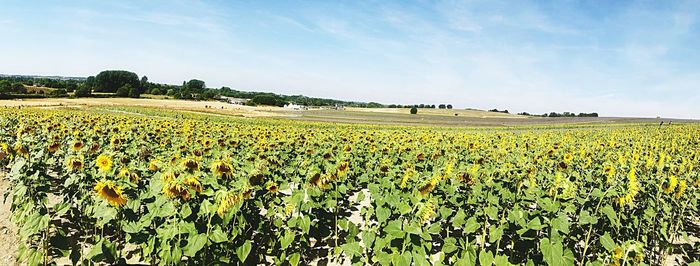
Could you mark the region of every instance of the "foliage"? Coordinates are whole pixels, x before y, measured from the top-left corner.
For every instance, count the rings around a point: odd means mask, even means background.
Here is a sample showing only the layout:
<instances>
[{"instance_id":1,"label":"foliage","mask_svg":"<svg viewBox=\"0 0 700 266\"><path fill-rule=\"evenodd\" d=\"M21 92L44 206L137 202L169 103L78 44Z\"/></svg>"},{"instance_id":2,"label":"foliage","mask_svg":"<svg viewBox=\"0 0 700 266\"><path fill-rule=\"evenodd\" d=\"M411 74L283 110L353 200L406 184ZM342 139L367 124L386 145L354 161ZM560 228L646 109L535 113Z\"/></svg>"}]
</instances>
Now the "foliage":
<instances>
[{"instance_id":1,"label":"foliage","mask_svg":"<svg viewBox=\"0 0 700 266\"><path fill-rule=\"evenodd\" d=\"M24 109L0 109L0 162L10 169L6 176L12 189L7 195L21 240L19 259L31 265L47 264L62 256L80 264L97 263L116 264L133 255L150 264L311 264L325 256L335 262L348 260L357 265L426 265L430 264L471 265L547 264L556 265L662 264L663 254L676 253L697 256L698 247L679 243L694 232L691 222L699 215L700 181L698 174L700 125L602 127L562 130L472 131L421 128L330 124L240 119L136 108L123 110L144 114L136 116L116 114L107 110L50 110Z\"/></svg>"},{"instance_id":2,"label":"foliage","mask_svg":"<svg viewBox=\"0 0 700 266\"><path fill-rule=\"evenodd\" d=\"M418 111L417 107L412 107L410 110L410 114L417 114L418 112Z\"/></svg>"},{"instance_id":3,"label":"foliage","mask_svg":"<svg viewBox=\"0 0 700 266\"><path fill-rule=\"evenodd\" d=\"M140 88L140 81L138 75L132 72L121 70L108 70L100 72L95 78L94 85L94 92L107 92L112 93L117 92L117 90L127 85L131 88ZM129 95L127 90L124 96Z\"/></svg>"}]
</instances>

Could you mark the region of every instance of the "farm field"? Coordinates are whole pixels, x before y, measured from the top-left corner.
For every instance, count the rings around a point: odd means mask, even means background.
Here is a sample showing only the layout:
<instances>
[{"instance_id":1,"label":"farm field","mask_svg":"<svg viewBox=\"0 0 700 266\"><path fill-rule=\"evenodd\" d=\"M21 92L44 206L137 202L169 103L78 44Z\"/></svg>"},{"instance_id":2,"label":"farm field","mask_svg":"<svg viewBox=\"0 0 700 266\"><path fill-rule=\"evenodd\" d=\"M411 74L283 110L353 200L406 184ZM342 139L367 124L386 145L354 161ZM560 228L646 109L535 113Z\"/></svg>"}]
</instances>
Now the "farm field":
<instances>
[{"instance_id":1,"label":"farm field","mask_svg":"<svg viewBox=\"0 0 700 266\"><path fill-rule=\"evenodd\" d=\"M264 106L258 107L231 104L215 101L193 101L151 98L145 99L117 98L79 98L75 99L59 98L47 98L45 99L0 100L0 107L39 107L43 108L70 107L80 108L95 107L109 108L118 107L157 108L203 114L242 117L271 118L316 122L416 126L472 127L553 126L562 127L600 125L653 124L657 124L661 121L681 123L697 122L693 120L674 119L603 117L570 117L554 118L532 117L510 114L497 113L478 110L450 109L421 109L417 115L410 115L407 108L347 108L343 110L322 110L318 109L304 110L290 110L285 108Z\"/></svg>"},{"instance_id":2,"label":"farm field","mask_svg":"<svg viewBox=\"0 0 700 266\"><path fill-rule=\"evenodd\" d=\"M244 118L227 115L139 106L108 106L83 104L64 107L0 108L0 161L9 213L12 223L6 227L17 232L17 260L28 265L86 263L207 264L478 265L660 265L689 264L699 257L700 146L700 124L682 123L661 127L636 121L620 127L600 123L546 127L517 127L513 130L329 123L272 118ZM347 110L356 115L377 113Z\"/></svg>"}]
</instances>

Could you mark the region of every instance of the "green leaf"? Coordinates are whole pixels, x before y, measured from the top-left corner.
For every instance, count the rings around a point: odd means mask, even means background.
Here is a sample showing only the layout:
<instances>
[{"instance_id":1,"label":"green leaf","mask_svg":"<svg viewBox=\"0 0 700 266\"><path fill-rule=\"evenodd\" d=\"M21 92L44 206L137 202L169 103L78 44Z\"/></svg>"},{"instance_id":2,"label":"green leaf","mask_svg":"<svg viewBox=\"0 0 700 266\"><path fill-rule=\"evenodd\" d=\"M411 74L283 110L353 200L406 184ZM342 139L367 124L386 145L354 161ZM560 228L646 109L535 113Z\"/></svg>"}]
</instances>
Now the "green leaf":
<instances>
[{"instance_id":1,"label":"green leaf","mask_svg":"<svg viewBox=\"0 0 700 266\"><path fill-rule=\"evenodd\" d=\"M219 243L223 242L228 241L228 239L227 235L218 228L217 228L212 231L211 231L209 235L209 239L215 243Z\"/></svg>"},{"instance_id":2,"label":"green leaf","mask_svg":"<svg viewBox=\"0 0 700 266\"><path fill-rule=\"evenodd\" d=\"M190 216L192 213L192 211L189 205L190 204L183 204L180 212L181 216L181 217L185 218Z\"/></svg>"},{"instance_id":3,"label":"green leaf","mask_svg":"<svg viewBox=\"0 0 700 266\"><path fill-rule=\"evenodd\" d=\"M482 226L476 221L478 220L474 217L470 217L472 218L469 218L464 226L464 233L466 234L470 234L475 232Z\"/></svg>"},{"instance_id":4,"label":"green leaf","mask_svg":"<svg viewBox=\"0 0 700 266\"><path fill-rule=\"evenodd\" d=\"M402 225L401 221L397 220L393 220L388 223L386 227L384 227L384 231L389 235L393 236L397 238L400 238L404 236L404 232L402 230Z\"/></svg>"},{"instance_id":5,"label":"green leaf","mask_svg":"<svg viewBox=\"0 0 700 266\"><path fill-rule=\"evenodd\" d=\"M455 265L464 266L472 266L476 265L477 255L476 257L476 252L472 246L469 246L466 251L463 252L462 257L457 260L455 264Z\"/></svg>"},{"instance_id":6,"label":"green leaf","mask_svg":"<svg viewBox=\"0 0 700 266\"><path fill-rule=\"evenodd\" d=\"M295 253L291 255L290 254L289 261L290 265L293 266L297 266L299 263L301 256L299 253Z\"/></svg>"},{"instance_id":7,"label":"green leaf","mask_svg":"<svg viewBox=\"0 0 700 266\"><path fill-rule=\"evenodd\" d=\"M602 237L601 235L600 241L601 245L609 252L612 252L616 247L615 241L612 239L608 232L606 232Z\"/></svg>"},{"instance_id":8,"label":"green leaf","mask_svg":"<svg viewBox=\"0 0 700 266\"><path fill-rule=\"evenodd\" d=\"M360 257L362 254L362 248L359 244L358 242L351 242L353 243L348 243L341 245L341 248L345 254L349 256L350 258L357 257L355 256Z\"/></svg>"},{"instance_id":9,"label":"green leaf","mask_svg":"<svg viewBox=\"0 0 700 266\"><path fill-rule=\"evenodd\" d=\"M598 218L595 216L591 216L589 211L584 210L582 211L581 212L579 218L579 224L582 225L591 224L595 224L598 222Z\"/></svg>"},{"instance_id":10,"label":"green leaf","mask_svg":"<svg viewBox=\"0 0 700 266\"><path fill-rule=\"evenodd\" d=\"M250 240L246 240L244 244L237 248L236 249L236 253L238 257L241 262L245 262L252 248L252 245Z\"/></svg>"},{"instance_id":11,"label":"green leaf","mask_svg":"<svg viewBox=\"0 0 700 266\"><path fill-rule=\"evenodd\" d=\"M493 265L494 257L491 251L487 251L483 249L479 252L479 265L482 266L489 266Z\"/></svg>"},{"instance_id":12,"label":"green leaf","mask_svg":"<svg viewBox=\"0 0 700 266\"><path fill-rule=\"evenodd\" d=\"M188 238L188 243L184 250L184 255L190 257L194 257L198 251L202 249L206 244L207 242L207 238L206 234L191 234Z\"/></svg>"},{"instance_id":13,"label":"green leaf","mask_svg":"<svg viewBox=\"0 0 700 266\"><path fill-rule=\"evenodd\" d=\"M617 227L621 226L620 225L620 224L617 214L611 205L605 205L607 206L603 207L601 211L605 214L611 223Z\"/></svg>"},{"instance_id":14,"label":"green leaf","mask_svg":"<svg viewBox=\"0 0 700 266\"><path fill-rule=\"evenodd\" d=\"M292 242L295 238L295 234L293 231L289 230L288 229L285 233L285 234L280 240L280 244L282 249L285 250Z\"/></svg>"},{"instance_id":15,"label":"green leaf","mask_svg":"<svg viewBox=\"0 0 700 266\"><path fill-rule=\"evenodd\" d=\"M466 214L461 208L453 218L452 221L452 225L456 227L459 227L463 225L465 221L463 220L466 218Z\"/></svg>"},{"instance_id":16,"label":"green leaf","mask_svg":"<svg viewBox=\"0 0 700 266\"><path fill-rule=\"evenodd\" d=\"M408 224L404 226L404 231L407 233L417 235L421 235L422 233L421 227L417 225L413 224Z\"/></svg>"},{"instance_id":17,"label":"green leaf","mask_svg":"<svg viewBox=\"0 0 700 266\"><path fill-rule=\"evenodd\" d=\"M384 223L389 217L391 213L391 211L387 208L381 207L377 207L375 210L375 211L377 218L377 222L380 224Z\"/></svg>"}]
</instances>

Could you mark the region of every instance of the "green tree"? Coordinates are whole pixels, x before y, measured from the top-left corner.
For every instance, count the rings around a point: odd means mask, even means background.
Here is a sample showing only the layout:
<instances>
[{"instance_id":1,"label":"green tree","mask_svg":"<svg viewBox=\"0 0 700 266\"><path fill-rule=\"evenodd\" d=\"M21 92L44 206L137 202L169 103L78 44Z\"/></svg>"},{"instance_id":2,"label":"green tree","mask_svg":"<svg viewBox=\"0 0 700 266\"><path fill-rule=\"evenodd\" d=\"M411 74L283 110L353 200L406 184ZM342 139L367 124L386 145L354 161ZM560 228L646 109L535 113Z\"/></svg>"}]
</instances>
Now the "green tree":
<instances>
[{"instance_id":1,"label":"green tree","mask_svg":"<svg viewBox=\"0 0 700 266\"><path fill-rule=\"evenodd\" d=\"M131 98L140 98L140 95L141 93L139 88L130 88L128 95Z\"/></svg>"},{"instance_id":2,"label":"green tree","mask_svg":"<svg viewBox=\"0 0 700 266\"><path fill-rule=\"evenodd\" d=\"M0 93L6 93L4 94L11 92L12 88L12 84L7 80L0 80Z\"/></svg>"},{"instance_id":3,"label":"green tree","mask_svg":"<svg viewBox=\"0 0 700 266\"><path fill-rule=\"evenodd\" d=\"M117 96L122 97L128 97L133 87L128 84L126 84L117 89L116 94Z\"/></svg>"},{"instance_id":4,"label":"green tree","mask_svg":"<svg viewBox=\"0 0 700 266\"><path fill-rule=\"evenodd\" d=\"M13 84L12 85L12 91L16 93L25 94L27 93L27 91L25 87L22 83L15 83Z\"/></svg>"},{"instance_id":5,"label":"green tree","mask_svg":"<svg viewBox=\"0 0 700 266\"><path fill-rule=\"evenodd\" d=\"M74 95L76 97L87 97L91 96L91 90L88 86L83 84L83 85L80 86L75 90Z\"/></svg>"},{"instance_id":6,"label":"green tree","mask_svg":"<svg viewBox=\"0 0 700 266\"><path fill-rule=\"evenodd\" d=\"M414 106L414 107L411 108L410 111L411 114L417 114L418 112L418 108Z\"/></svg>"},{"instance_id":7,"label":"green tree","mask_svg":"<svg viewBox=\"0 0 700 266\"><path fill-rule=\"evenodd\" d=\"M446 108L448 109L452 109L454 107L450 104L447 104Z\"/></svg>"},{"instance_id":8,"label":"green tree","mask_svg":"<svg viewBox=\"0 0 700 266\"><path fill-rule=\"evenodd\" d=\"M194 93L200 93L204 92L205 88L206 88L205 83L204 81L195 79L192 79L185 84L185 87Z\"/></svg>"},{"instance_id":9,"label":"green tree","mask_svg":"<svg viewBox=\"0 0 700 266\"><path fill-rule=\"evenodd\" d=\"M128 85L132 88L136 88L140 87L140 81L138 75L132 72L120 70L109 70L100 72L95 78L95 85L94 90L97 92L106 92L113 93L123 86ZM128 90L127 93L128 96Z\"/></svg>"}]
</instances>

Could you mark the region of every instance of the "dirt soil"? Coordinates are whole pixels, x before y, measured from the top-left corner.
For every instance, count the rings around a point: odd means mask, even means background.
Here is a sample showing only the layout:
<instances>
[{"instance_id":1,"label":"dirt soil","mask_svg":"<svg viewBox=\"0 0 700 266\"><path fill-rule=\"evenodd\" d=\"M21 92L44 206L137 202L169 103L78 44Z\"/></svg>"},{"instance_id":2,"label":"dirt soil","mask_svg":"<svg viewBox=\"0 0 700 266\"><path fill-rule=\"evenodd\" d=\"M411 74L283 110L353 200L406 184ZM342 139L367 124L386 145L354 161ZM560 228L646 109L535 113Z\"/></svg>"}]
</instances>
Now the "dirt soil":
<instances>
[{"instance_id":1,"label":"dirt soil","mask_svg":"<svg viewBox=\"0 0 700 266\"><path fill-rule=\"evenodd\" d=\"M5 202L0 199L0 265L19 265L16 261L15 257L19 242L17 238L17 228L10 220L11 213L10 208L10 202ZM0 175L0 195L3 195L8 188L8 182Z\"/></svg>"}]
</instances>

